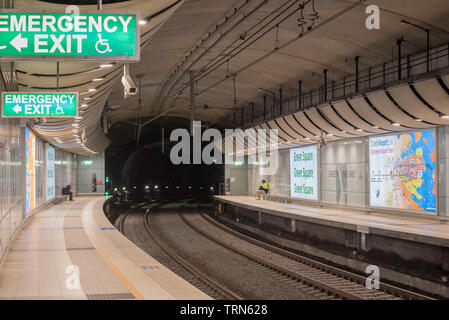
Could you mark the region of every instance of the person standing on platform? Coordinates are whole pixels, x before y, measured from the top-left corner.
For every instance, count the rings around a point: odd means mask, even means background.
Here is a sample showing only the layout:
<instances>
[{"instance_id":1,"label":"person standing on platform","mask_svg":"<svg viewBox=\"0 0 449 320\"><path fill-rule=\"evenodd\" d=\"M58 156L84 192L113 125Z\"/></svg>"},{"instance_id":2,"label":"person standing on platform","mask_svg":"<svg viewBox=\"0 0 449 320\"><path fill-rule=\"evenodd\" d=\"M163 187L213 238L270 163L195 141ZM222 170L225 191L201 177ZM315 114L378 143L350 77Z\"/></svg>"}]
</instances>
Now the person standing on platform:
<instances>
[{"instance_id":1,"label":"person standing on platform","mask_svg":"<svg viewBox=\"0 0 449 320\"><path fill-rule=\"evenodd\" d=\"M260 186L258 191L256 193L257 200L261 200L260 199L261 194L264 199L266 197L264 197L269 191L269 183L264 180L261 181L261 186Z\"/></svg>"}]
</instances>

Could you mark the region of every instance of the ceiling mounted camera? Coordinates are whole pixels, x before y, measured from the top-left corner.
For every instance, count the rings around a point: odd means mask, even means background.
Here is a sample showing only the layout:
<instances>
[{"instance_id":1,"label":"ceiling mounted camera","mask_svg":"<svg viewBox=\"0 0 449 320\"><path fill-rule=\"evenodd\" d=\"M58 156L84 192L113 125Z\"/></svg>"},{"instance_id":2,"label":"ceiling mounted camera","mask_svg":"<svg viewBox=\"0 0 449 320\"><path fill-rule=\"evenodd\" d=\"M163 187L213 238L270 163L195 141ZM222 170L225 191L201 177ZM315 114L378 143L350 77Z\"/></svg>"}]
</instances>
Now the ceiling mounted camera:
<instances>
[{"instance_id":1,"label":"ceiling mounted camera","mask_svg":"<svg viewBox=\"0 0 449 320\"><path fill-rule=\"evenodd\" d=\"M130 96L136 95L138 91L138 89L136 85L133 80L129 74L129 66L130 65L126 64L124 66L124 74L122 78L122 82L124 89L124 94L125 98L129 97Z\"/></svg>"}]
</instances>

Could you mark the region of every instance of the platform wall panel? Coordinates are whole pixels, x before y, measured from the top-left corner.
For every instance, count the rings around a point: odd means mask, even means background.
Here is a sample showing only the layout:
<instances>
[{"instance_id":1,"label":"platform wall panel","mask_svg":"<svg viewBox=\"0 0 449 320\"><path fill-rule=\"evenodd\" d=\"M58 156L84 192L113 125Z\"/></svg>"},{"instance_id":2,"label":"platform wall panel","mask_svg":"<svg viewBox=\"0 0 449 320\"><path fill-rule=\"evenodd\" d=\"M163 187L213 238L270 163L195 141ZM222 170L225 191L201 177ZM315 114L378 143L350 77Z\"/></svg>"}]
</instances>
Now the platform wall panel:
<instances>
[{"instance_id":1,"label":"platform wall panel","mask_svg":"<svg viewBox=\"0 0 449 320\"><path fill-rule=\"evenodd\" d=\"M226 165L225 177L226 181L230 181L230 195L250 195L254 196L261 185L261 180L266 180L270 186L269 194L288 199L276 199L282 201L304 202L327 205L336 205L340 207L361 208L368 210L388 210L402 213L407 212L415 214L448 216L449 184L448 174L449 166L449 152L448 148L449 126L441 126L425 130L435 130L437 151L434 158L437 170L427 182L435 186L431 189L432 197L427 201L416 202L407 206L401 202L389 205L381 201L372 201L370 193L375 194L371 187L370 172L381 172L370 168L373 164L370 160L370 141L378 141L384 137L403 137L407 135L414 136L420 130L411 130L405 133L392 133L381 135L353 138L335 141L327 140L327 144L317 151L317 162L312 169L318 180L316 184L312 183L308 184L319 190L317 196L307 200L291 197L291 176L290 153L291 149L271 150L271 153L278 152L277 169L270 175L263 174L263 170L268 168L259 164L250 164L251 156L246 156L244 165L237 167ZM421 189L419 196L427 194L425 189ZM409 174L413 175L416 171L411 170ZM392 174L399 171L395 169Z\"/></svg>"},{"instance_id":2,"label":"platform wall panel","mask_svg":"<svg viewBox=\"0 0 449 320\"><path fill-rule=\"evenodd\" d=\"M25 150L26 146L25 139L25 128L20 126L20 121L16 119L0 119L0 264L3 259L6 251L16 233L21 227L25 219ZM47 203L46 198L46 157L45 142L36 135L35 144L35 211ZM77 164L70 160L74 155L56 148L55 171L56 196L61 195L62 184L64 186L72 181L73 169ZM34 213L31 211L28 216Z\"/></svg>"},{"instance_id":3,"label":"platform wall panel","mask_svg":"<svg viewBox=\"0 0 449 320\"><path fill-rule=\"evenodd\" d=\"M0 258L2 257L14 232L18 226L23 221L22 174L23 167L22 162L24 146L24 138L22 134L17 120L9 119L0 119L0 211L1 226L0 233Z\"/></svg>"}]
</instances>

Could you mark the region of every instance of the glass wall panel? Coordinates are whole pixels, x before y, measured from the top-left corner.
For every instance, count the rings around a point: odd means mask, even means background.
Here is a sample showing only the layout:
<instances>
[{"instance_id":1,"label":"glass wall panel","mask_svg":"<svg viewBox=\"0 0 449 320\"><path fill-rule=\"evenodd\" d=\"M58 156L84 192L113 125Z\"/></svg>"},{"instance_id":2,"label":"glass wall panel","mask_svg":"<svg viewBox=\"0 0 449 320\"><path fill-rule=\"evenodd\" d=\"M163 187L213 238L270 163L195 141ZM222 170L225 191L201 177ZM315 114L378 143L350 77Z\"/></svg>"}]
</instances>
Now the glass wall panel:
<instances>
[{"instance_id":1,"label":"glass wall panel","mask_svg":"<svg viewBox=\"0 0 449 320\"><path fill-rule=\"evenodd\" d=\"M22 187L23 183L22 176L22 154L24 143L18 121L10 119L0 119L0 240L0 260L4 254L8 244L18 227L23 220L23 198Z\"/></svg>"},{"instance_id":2,"label":"glass wall panel","mask_svg":"<svg viewBox=\"0 0 449 320\"><path fill-rule=\"evenodd\" d=\"M328 143L327 147L321 149L321 198L323 203L361 207L365 206L366 190L365 192L366 180L365 169L367 165L367 160L365 154L365 143L366 139L356 139L352 140L348 140Z\"/></svg>"},{"instance_id":3,"label":"glass wall panel","mask_svg":"<svg viewBox=\"0 0 449 320\"><path fill-rule=\"evenodd\" d=\"M388 209L435 214L435 207L438 203L438 215L448 216L449 182L447 178L449 165L449 151L447 147L449 136L448 126L431 129L414 131L328 142L326 146L318 150L318 185L319 193L317 203L354 207ZM300 201L299 197L293 197L289 190L292 179L290 152L303 149L297 148L279 150L278 169L273 175L263 175L261 164L248 164L248 156L239 168L227 165L225 172L226 182L230 181L230 195L254 195L261 185L261 179L270 182L270 194L288 197ZM306 171L308 178L312 170L301 164L297 164L298 179ZM376 197L383 201L380 206L372 197ZM390 196L392 205L387 204Z\"/></svg>"},{"instance_id":4,"label":"glass wall panel","mask_svg":"<svg viewBox=\"0 0 449 320\"><path fill-rule=\"evenodd\" d=\"M290 162L289 158L290 156L289 149L279 150L278 157L278 166L275 174L271 175L263 175L262 169L264 166L253 164L248 165L249 168L248 173L248 191L250 195L256 193L260 186L262 180L266 180L270 185L270 194L288 197L290 194L290 174L289 169Z\"/></svg>"}]
</instances>

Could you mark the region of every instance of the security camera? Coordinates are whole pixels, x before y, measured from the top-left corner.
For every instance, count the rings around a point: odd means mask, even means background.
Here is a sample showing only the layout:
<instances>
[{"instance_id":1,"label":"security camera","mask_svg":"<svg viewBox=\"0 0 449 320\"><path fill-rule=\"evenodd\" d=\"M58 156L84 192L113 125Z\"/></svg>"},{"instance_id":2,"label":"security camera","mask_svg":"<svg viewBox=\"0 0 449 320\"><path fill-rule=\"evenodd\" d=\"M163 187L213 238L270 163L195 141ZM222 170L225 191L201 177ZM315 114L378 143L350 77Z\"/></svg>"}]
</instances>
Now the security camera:
<instances>
[{"instance_id":1,"label":"security camera","mask_svg":"<svg viewBox=\"0 0 449 320\"><path fill-rule=\"evenodd\" d=\"M124 74L122 78L122 82L124 89L125 98L129 96L136 95L138 91L137 87L134 82L129 73L129 66L130 65L126 64L124 66Z\"/></svg>"},{"instance_id":2,"label":"security camera","mask_svg":"<svg viewBox=\"0 0 449 320\"><path fill-rule=\"evenodd\" d=\"M122 83L124 87L125 96L127 96L136 95L138 90L133 80L132 79L129 75L124 75L122 78Z\"/></svg>"}]
</instances>

